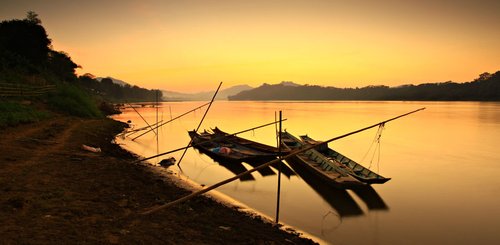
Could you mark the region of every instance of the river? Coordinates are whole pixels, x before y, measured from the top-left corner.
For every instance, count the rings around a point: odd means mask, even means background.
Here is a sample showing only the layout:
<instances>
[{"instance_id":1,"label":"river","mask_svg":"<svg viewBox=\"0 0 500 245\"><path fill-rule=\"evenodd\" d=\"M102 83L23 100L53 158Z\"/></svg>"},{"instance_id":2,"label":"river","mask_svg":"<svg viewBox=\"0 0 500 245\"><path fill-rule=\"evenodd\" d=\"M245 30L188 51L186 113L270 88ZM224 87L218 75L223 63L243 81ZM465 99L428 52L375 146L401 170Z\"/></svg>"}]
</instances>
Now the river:
<instances>
[{"instance_id":1,"label":"river","mask_svg":"<svg viewBox=\"0 0 500 245\"><path fill-rule=\"evenodd\" d=\"M373 189L368 193L358 193L320 188L321 184L312 179L288 171L281 178L281 192L280 221L311 234L331 244L496 244L500 239L500 150L500 103L494 102L365 102L352 101L290 102L249 102L215 101L200 129L218 127L226 132L233 133L273 121L276 112L282 110L284 119L283 128L296 136L306 134L317 140L326 140L422 107L427 109L385 124L380 139L380 144L374 141L377 132L376 128L330 143L334 149L386 177L393 178L383 185L372 185ZM237 180L216 190L270 217L275 217L276 206L277 172L274 168L259 172L254 172L251 179ZM150 133L134 141L128 138L118 140L128 149L142 156L149 156L187 145L190 139L186 131L196 129L206 107L163 126L159 131L159 142L157 147L155 135ZM210 185L235 175L229 169L193 149L189 149L181 164L183 176L199 184ZM205 102L163 102L158 110L158 119L166 121L200 105ZM276 146L275 128L271 126L241 134L240 137ZM131 120L137 129L146 125L135 111L129 108L113 118L123 121ZM149 123L154 123L157 117L156 109L146 106L137 109ZM182 151L168 155L180 159ZM247 169L252 167L244 162L243 167ZM154 164L158 161L154 159L150 162Z\"/></svg>"}]
</instances>

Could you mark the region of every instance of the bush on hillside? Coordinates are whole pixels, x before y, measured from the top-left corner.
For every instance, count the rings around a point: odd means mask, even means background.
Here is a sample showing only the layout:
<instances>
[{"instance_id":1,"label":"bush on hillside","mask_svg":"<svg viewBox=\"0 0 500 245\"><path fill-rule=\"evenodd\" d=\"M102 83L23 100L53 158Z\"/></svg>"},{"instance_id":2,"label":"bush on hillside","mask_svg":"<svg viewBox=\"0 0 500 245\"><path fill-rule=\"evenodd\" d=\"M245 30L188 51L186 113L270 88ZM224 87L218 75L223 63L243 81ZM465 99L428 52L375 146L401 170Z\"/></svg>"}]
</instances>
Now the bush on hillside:
<instances>
[{"instance_id":1,"label":"bush on hillside","mask_svg":"<svg viewBox=\"0 0 500 245\"><path fill-rule=\"evenodd\" d=\"M84 91L75 86L70 85L66 84L58 85L57 91L47 95L47 99L48 103L52 108L61 112L69 114L75 116L91 118L95 118L103 116L101 112L98 108L93 98Z\"/></svg>"},{"instance_id":2,"label":"bush on hillside","mask_svg":"<svg viewBox=\"0 0 500 245\"><path fill-rule=\"evenodd\" d=\"M5 128L3 127L11 126L24 123L35 122L43 119L49 117L49 114L46 112L39 111L29 106L23 105L19 103L15 102L0 102L0 111L3 113L0 113L0 128Z\"/></svg>"}]
</instances>

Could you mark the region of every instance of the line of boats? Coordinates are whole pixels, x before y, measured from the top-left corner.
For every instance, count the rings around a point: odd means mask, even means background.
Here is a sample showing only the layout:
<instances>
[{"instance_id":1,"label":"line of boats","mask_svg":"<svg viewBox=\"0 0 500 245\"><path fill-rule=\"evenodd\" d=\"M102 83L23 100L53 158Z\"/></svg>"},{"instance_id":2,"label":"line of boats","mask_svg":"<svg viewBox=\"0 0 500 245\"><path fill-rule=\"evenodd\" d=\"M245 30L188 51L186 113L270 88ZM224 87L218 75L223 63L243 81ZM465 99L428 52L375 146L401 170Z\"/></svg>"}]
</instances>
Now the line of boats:
<instances>
[{"instance_id":1,"label":"line of boats","mask_svg":"<svg viewBox=\"0 0 500 245\"><path fill-rule=\"evenodd\" d=\"M244 172L246 168L240 163L245 162L255 167L275 159L280 154L283 156L306 146L317 145L314 148L287 158L286 162L294 169L296 173L306 172L321 181L341 189L354 189L372 184L381 184L387 182L390 178L383 177L340 153L328 147L327 143L322 143L313 139L306 135L298 138L285 131L281 133L281 149L232 135L225 132L216 127L210 131L206 131L199 133L192 131L187 132L191 138L193 147L205 154L209 156L220 164L236 174ZM289 177L295 173L284 164L270 165L275 168L281 167L282 173ZM265 168L259 171L262 175L271 174L275 171ZM254 179L251 175L242 180Z\"/></svg>"}]
</instances>

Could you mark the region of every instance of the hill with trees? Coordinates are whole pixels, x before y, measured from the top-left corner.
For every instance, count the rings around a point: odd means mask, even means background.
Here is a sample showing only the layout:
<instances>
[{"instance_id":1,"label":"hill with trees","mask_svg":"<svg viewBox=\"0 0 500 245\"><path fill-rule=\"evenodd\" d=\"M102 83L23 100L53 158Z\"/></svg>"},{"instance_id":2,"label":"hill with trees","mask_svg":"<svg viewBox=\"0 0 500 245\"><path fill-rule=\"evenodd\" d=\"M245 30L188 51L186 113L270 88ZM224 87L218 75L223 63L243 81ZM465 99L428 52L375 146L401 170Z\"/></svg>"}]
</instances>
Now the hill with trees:
<instances>
[{"instance_id":1,"label":"hill with trees","mask_svg":"<svg viewBox=\"0 0 500 245\"><path fill-rule=\"evenodd\" d=\"M233 96L229 96L228 100L381 100L434 101L500 101L500 70L492 74L488 73L482 74L474 81L463 83L446 82L442 83L428 83L416 85L405 85L396 87L380 86L369 86L361 88L346 88L326 87L314 85L297 85L289 82L272 85L266 84L251 90L243 91Z\"/></svg>"},{"instance_id":2,"label":"hill with trees","mask_svg":"<svg viewBox=\"0 0 500 245\"><path fill-rule=\"evenodd\" d=\"M49 114L40 112L35 107L24 105L31 103L44 104L37 107L50 108L48 109L77 116L90 117L99 117L103 115L99 108L105 101L115 102L128 101L155 101L158 92L161 99L161 92L128 85L121 86L114 83L108 77L100 81L92 75L88 74L77 76L75 70L79 67L66 52L53 50L51 40L36 13L29 11L25 19L4 20L0 22L0 113L0 126L36 120Z\"/></svg>"}]
</instances>

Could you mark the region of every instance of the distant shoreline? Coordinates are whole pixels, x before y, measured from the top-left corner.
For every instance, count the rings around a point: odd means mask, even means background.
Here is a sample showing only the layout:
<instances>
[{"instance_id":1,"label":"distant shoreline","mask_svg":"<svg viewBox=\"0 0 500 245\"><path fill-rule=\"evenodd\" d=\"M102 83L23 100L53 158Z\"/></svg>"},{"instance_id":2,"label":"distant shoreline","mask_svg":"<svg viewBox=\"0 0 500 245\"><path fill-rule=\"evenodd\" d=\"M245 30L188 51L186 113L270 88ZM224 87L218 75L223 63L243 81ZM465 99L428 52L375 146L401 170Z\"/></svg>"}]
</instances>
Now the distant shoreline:
<instances>
[{"instance_id":1,"label":"distant shoreline","mask_svg":"<svg viewBox=\"0 0 500 245\"><path fill-rule=\"evenodd\" d=\"M500 101L500 70L493 74L487 73L483 73L474 81L463 83L446 82L442 83L430 83L415 85L405 85L396 87L380 86L370 86L359 88L348 88L326 87L315 85L300 85L288 82L283 82L279 84L264 84L259 87L253 89L242 91L237 94L228 97L228 100L234 101L255 100L253 101L270 100L282 101L285 100L297 100L301 101L312 100L339 100L343 101L347 100L366 101Z\"/></svg>"}]
</instances>

